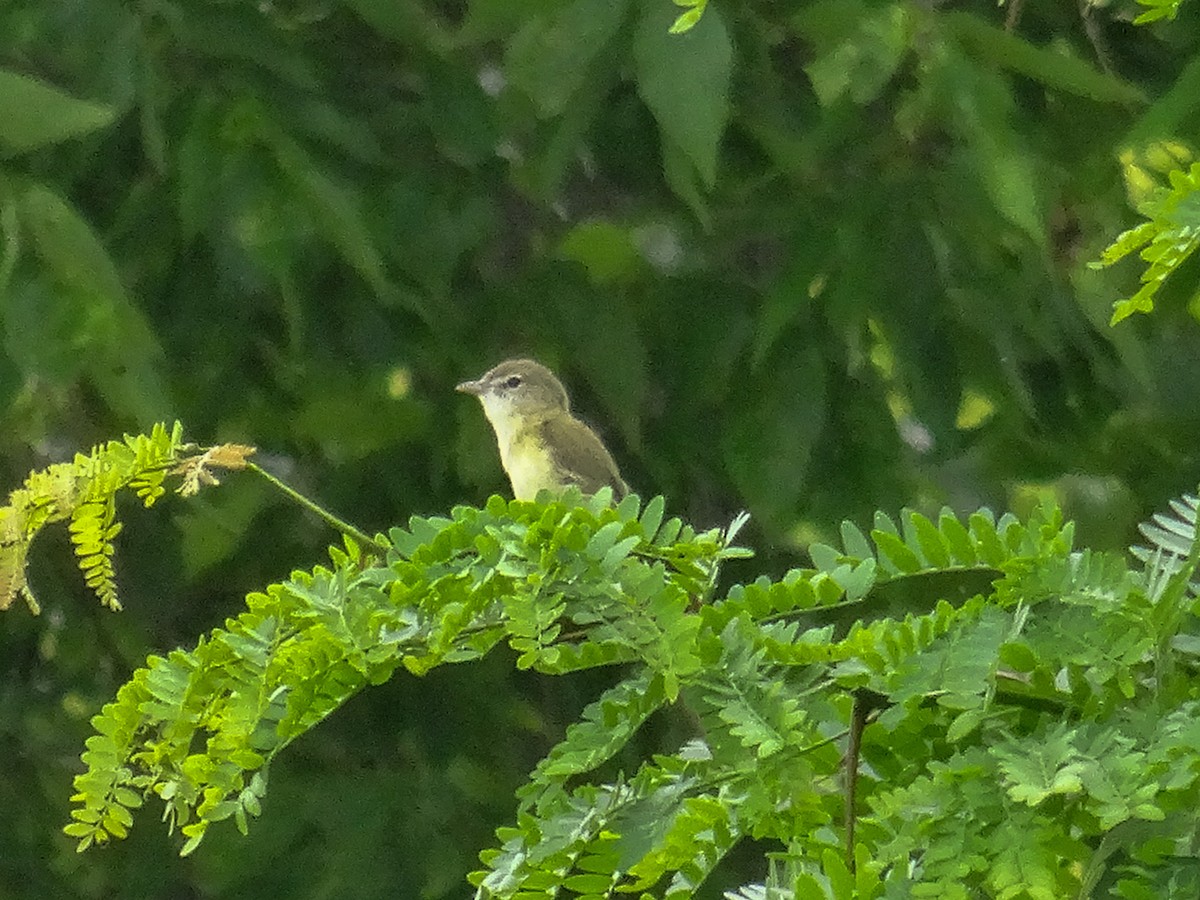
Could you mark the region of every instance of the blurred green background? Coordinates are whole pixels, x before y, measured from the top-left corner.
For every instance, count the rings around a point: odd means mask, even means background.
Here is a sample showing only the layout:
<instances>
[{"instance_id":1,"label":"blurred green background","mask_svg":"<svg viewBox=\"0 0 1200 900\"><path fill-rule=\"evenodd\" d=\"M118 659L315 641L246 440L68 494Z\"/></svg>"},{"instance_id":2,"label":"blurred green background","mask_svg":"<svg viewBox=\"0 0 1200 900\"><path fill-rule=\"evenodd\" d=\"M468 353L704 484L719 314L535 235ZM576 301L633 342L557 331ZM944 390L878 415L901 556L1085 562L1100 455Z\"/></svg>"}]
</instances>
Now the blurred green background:
<instances>
[{"instance_id":1,"label":"blurred green background","mask_svg":"<svg viewBox=\"0 0 1200 900\"><path fill-rule=\"evenodd\" d=\"M508 490L484 416L452 386L512 354L533 354L563 375L583 416L601 428L631 485L705 528L748 508L755 518L744 538L759 554L730 577L778 576L846 517L866 522L875 508L1028 509L1049 494L1079 521L1080 543L1114 549L1135 539L1135 524L1200 478L1200 311L1191 270L1170 280L1153 315L1108 328L1112 303L1137 288L1138 264L1088 269L1170 170L1190 163L1200 128L1200 5L1185 1L1176 20L1135 27L1140 5L828 0L710 4L692 32L668 34L679 9L667 0L261 0L11 0L0 7L0 442L4 485L101 440L178 417L194 440L255 443L266 467L368 531ZM599 676L552 680L515 674L507 656L369 690L281 758L250 838L214 830L194 857L181 861L150 802L125 843L79 856L60 832L89 719L148 654L188 644L238 610L244 593L319 561L333 534L246 474L196 499L128 510L117 561L125 612L112 615L89 598L62 534L40 538L30 575L43 615L15 607L0 617L0 897L464 897L463 876L515 809L512 791L595 693Z\"/></svg>"}]
</instances>

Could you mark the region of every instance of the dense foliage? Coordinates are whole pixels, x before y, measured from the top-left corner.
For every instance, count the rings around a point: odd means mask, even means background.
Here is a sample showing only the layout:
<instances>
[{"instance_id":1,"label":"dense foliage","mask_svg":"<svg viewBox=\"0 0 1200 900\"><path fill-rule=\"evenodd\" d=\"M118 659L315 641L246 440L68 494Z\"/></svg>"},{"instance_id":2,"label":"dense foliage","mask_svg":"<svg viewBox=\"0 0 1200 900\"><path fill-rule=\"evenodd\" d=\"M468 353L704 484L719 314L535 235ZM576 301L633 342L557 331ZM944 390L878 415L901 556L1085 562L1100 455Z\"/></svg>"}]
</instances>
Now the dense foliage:
<instances>
[{"instance_id":1,"label":"dense foliage","mask_svg":"<svg viewBox=\"0 0 1200 900\"><path fill-rule=\"evenodd\" d=\"M715 593L720 561L745 554L730 544L740 525L700 535L632 495L613 508L608 490L584 503L577 491L550 503L491 500L486 509L456 507L450 518L412 518L407 529L393 529L382 559L352 541L331 563L247 597L247 610L195 645L148 661L93 720L68 832L84 848L128 835L135 811L151 796L162 800L169 829L182 831L184 855L196 851L212 823L232 818L243 833L262 810L269 766L277 754L367 686L383 683L399 669L421 676L440 665L475 661L504 641L515 653L515 666L551 676L622 663L620 680L588 706L521 788L518 817L472 879L482 897L581 896L691 897L732 849L750 837L773 845L770 887L779 896L851 898L926 896L1193 896L1199 888L1193 842L1200 814L1200 692L1194 678L1200 652L1193 579L1200 556L1195 497L1147 528L1146 569L1131 569L1120 555L1072 550L1072 527L1045 508L1026 523L980 510L964 524L946 509L935 522L910 511L897 523L880 513L869 535L844 522L842 548L813 545L815 567ZM691 736L607 780L595 779L655 713L677 702L695 717ZM127 441L142 462L104 466L120 443L74 462L80 470L113 469L138 493L179 445L179 428ZM192 494L199 463L173 466ZM90 489L75 504L81 510L96 502Z\"/></svg>"},{"instance_id":2,"label":"dense foliage","mask_svg":"<svg viewBox=\"0 0 1200 900\"><path fill-rule=\"evenodd\" d=\"M1014 509L1025 524L1042 498L1058 504L1093 551L1125 547L1136 524L1198 478L1194 438L1200 424L1195 155L1200 106L1200 6L1177 0L1072 4L804 0L793 4L591 0L147 0L14 0L0 9L0 470L9 489L92 445L130 463L112 436L180 418L195 438L259 445L261 465L371 531L480 500L505 485L485 421L450 388L512 352L535 354L565 377L579 412L600 426L629 483L702 529L753 513L742 537L758 558L725 566L726 581L780 580L813 541L834 546L841 521L912 506L942 527L939 510ZM62 498L5 521L5 596L37 597L40 617L16 603L0 618L1 894L16 896L456 897L498 824L517 822L513 793L616 676L605 668L545 679L518 668L507 638L482 659L363 690L275 759L260 822L246 838L216 826L184 862L162 829L141 826L100 853L79 854L60 830L90 722L152 654L166 659L242 609L242 597L317 559L330 533L259 478L236 473L228 489L138 512L85 503L77 530L21 531L83 499L82 485L128 494L81 472L82 484L27 483L28 497ZM654 793L666 782L631 780L656 751L677 755L709 701L681 686L680 699L651 716L594 782ZM741 840L705 884L755 895L763 853ZM1134 823L1117 826L1105 875L1150 864ZM1080 835L1095 835L1087 799L1067 791L1027 808L1070 801ZM1121 754L1157 752L1149 734L1123 725ZM117 584L126 612L113 616L91 597ZM1061 739L1083 758L1099 757L1080 732ZM864 799L888 771L864 768ZM882 610L851 605L846 613L873 622ZM866 755L885 712L862 733Z\"/></svg>"},{"instance_id":3,"label":"dense foliage","mask_svg":"<svg viewBox=\"0 0 1200 900\"><path fill-rule=\"evenodd\" d=\"M743 498L776 536L880 505L960 492L998 499L1015 456L1029 460L1019 477L1050 478L1067 465L1164 497L1177 488L1115 450L1150 428L1156 464L1170 459L1167 395L1195 378L1182 347L1160 353L1133 331L1112 339L1099 330L1120 293L1087 267L1127 221L1118 156L1151 221L1118 245L1123 253L1150 241L1147 287L1120 310L1143 309L1167 272L1188 255L1195 216L1178 179L1167 204L1152 201L1153 180L1188 163L1195 108L1192 19L1131 29L1137 5L1050 11L1015 3L1007 13L835 0L789 8L694 6L691 30L671 35L672 5L580 0L523 5L481 0L456 8L375 0L285 5L194 2L132 6L112 2L11 4L0 15L0 102L5 150L3 284L10 341L3 385L27 441L78 431L77 407L145 425L186 405L192 427L316 450L347 463L406 457L374 514L440 502L454 484L496 484L476 416L446 430L446 387L510 350L535 351L589 385L588 406L608 424L636 484L651 484L705 516ZM717 440L699 440L696 423L720 415ZM967 456L980 471L964 477L952 463Z\"/></svg>"}]
</instances>

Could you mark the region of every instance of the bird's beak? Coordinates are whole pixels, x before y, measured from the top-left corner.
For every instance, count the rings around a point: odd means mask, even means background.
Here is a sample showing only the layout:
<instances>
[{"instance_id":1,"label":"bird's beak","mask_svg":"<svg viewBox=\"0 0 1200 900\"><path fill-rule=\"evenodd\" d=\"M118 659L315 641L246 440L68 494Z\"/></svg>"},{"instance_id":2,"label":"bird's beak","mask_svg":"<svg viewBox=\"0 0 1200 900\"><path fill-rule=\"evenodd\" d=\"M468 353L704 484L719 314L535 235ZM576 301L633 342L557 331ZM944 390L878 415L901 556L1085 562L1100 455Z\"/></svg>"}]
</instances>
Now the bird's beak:
<instances>
[{"instance_id":1,"label":"bird's beak","mask_svg":"<svg viewBox=\"0 0 1200 900\"><path fill-rule=\"evenodd\" d=\"M483 394L484 390L481 380L467 381L461 383L456 386L456 391L479 396Z\"/></svg>"}]
</instances>

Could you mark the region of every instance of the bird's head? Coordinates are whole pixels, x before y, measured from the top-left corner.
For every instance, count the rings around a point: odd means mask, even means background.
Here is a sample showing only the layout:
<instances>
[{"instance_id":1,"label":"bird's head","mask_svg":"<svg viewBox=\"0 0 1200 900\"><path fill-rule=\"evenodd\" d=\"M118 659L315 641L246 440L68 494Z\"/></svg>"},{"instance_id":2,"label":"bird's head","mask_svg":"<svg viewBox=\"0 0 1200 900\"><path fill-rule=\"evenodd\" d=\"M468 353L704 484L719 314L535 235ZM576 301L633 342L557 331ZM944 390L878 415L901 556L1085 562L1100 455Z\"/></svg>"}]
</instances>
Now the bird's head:
<instances>
[{"instance_id":1,"label":"bird's head","mask_svg":"<svg viewBox=\"0 0 1200 900\"><path fill-rule=\"evenodd\" d=\"M502 362L477 379L460 383L456 389L461 392L472 394L479 398L490 421L495 425L516 421L535 420L569 412L569 400L563 385L548 368L531 359L513 359Z\"/></svg>"}]
</instances>

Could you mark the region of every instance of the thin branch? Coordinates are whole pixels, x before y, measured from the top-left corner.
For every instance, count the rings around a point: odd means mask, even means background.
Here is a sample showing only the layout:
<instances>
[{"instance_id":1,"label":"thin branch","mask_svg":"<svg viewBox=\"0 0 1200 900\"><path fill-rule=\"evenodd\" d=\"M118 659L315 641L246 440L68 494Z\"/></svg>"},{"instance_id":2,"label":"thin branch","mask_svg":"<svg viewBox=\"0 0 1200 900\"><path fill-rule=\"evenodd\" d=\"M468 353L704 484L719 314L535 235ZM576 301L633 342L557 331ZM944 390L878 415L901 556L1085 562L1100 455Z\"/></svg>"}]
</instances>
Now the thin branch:
<instances>
[{"instance_id":1,"label":"thin branch","mask_svg":"<svg viewBox=\"0 0 1200 900\"><path fill-rule=\"evenodd\" d=\"M855 871L855 856L854 852L856 819L856 802L859 760L862 736L869 710L867 703L861 693L856 692L853 703L851 724L847 749L845 757L845 808L846 864L851 873Z\"/></svg>"},{"instance_id":2,"label":"thin branch","mask_svg":"<svg viewBox=\"0 0 1200 900\"><path fill-rule=\"evenodd\" d=\"M1006 32L1011 33L1015 30L1020 21L1022 10L1023 0L1010 0L1007 13L1004 27Z\"/></svg>"},{"instance_id":3,"label":"thin branch","mask_svg":"<svg viewBox=\"0 0 1200 900\"><path fill-rule=\"evenodd\" d=\"M367 535L359 529L341 519L298 492L253 462L246 462L246 468L260 476L295 502L318 517L337 531L355 541L365 548L372 549L384 555L391 549L389 545L380 542Z\"/></svg>"},{"instance_id":4,"label":"thin branch","mask_svg":"<svg viewBox=\"0 0 1200 900\"><path fill-rule=\"evenodd\" d=\"M1112 56L1103 33L1101 26L1094 17L1095 6L1088 0L1078 0L1078 9L1085 33L1096 55L1102 70L1109 75L1113 75L1115 71L1112 61Z\"/></svg>"}]
</instances>

